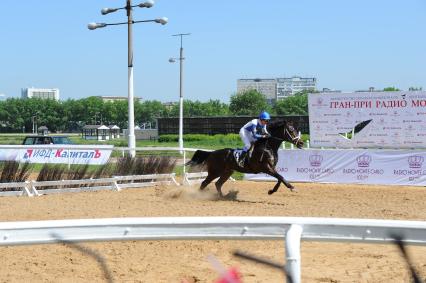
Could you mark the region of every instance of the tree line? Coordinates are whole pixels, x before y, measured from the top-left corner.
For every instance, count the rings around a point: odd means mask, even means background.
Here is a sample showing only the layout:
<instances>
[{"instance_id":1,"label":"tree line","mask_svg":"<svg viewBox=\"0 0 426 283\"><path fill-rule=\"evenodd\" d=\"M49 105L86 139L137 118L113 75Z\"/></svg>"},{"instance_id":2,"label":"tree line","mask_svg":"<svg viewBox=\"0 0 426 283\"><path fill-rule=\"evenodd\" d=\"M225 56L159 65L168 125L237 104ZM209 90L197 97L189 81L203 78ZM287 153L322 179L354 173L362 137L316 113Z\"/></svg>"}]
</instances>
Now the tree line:
<instances>
[{"instance_id":1,"label":"tree line","mask_svg":"<svg viewBox=\"0 0 426 283\"><path fill-rule=\"evenodd\" d=\"M104 102L100 97L89 97L77 100L69 99L65 101L45 100L34 98L27 99L11 98L0 102L0 132L32 132L33 125L42 126L47 126L51 132L65 132L80 131L84 125L94 124L117 125L121 128L127 128L128 118L128 105L127 100L121 101L110 101ZM232 95L229 104L216 100L210 100L206 102L184 100L184 117L227 116L241 116L246 115L255 116L262 111L267 111L274 115L308 115L308 91L303 91L292 96L276 102L272 105L268 104L264 95L254 90L248 90L242 93ZM135 115L135 125L140 125L144 123L155 123L156 118L165 117L179 117L179 107L178 103L167 105L155 100L134 103ZM392 87L383 89L389 91L394 91L399 89Z\"/></svg>"},{"instance_id":2,"label":"tree line","mask_svg":"<svg viewBox=\"0 0 426 283\"><path fill-rule=\"evenodd\" d=\"M90 97L76 100L70 99L65 101L45 100L34 98L27 99L11 98L0 102L0 132L32 132L33 126L47 126L51 132L80 131L84 125L94 124L117 125L121 128L127 128L128 118L128 101L104 101L98 97ZM280 100L275 106L268 105L264 96L256 91L252 90L232 96L229 105L218 100L210 100L206 102L184 100L184 117L215 116L252 115L256 115L263 110L271 111L272 114L286 114L287 109ZM179 104L166 105L157 100L152 100L134 104L135 114L135 124L140 125L144 123L155 123L155 119L161 117L179 117ZM293 114L300 114L305 115L307 111Z\"/></svg>"}]
</instances>

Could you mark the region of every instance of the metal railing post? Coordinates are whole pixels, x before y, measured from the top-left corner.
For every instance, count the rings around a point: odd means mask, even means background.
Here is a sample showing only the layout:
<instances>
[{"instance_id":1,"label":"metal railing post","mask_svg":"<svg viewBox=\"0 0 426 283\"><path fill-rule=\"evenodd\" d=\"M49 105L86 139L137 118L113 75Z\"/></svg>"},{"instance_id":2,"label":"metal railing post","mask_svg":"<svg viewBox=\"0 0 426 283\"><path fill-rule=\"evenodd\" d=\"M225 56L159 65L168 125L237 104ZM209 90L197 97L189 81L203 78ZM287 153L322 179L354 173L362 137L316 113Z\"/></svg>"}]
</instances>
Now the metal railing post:
<instances>
[{"instance_id":1,"label":"metal railing post","mask_svg":"<svg viewBox=\"0 0 426 283\"><path fill-rule=\"evenodd\" d=\"M287 282L292 283L301 283L301 264L300 245L301 237L303 229L302 226L296 224L292 224L286 234L285 241L286 262L285 269L287 276Z\"/></svg>"},{"instance_id":2,"label":"metal railing post","mask_svg":"<svg viewBox=\"0 0 426 283\"><path fill-rule=\"evenodd\" d=\"M185 167L186 161L186 152L187 151L183 150L183 174L182 178L186 177L185 176L186 171Z\"/></svg>"}]
</instances>

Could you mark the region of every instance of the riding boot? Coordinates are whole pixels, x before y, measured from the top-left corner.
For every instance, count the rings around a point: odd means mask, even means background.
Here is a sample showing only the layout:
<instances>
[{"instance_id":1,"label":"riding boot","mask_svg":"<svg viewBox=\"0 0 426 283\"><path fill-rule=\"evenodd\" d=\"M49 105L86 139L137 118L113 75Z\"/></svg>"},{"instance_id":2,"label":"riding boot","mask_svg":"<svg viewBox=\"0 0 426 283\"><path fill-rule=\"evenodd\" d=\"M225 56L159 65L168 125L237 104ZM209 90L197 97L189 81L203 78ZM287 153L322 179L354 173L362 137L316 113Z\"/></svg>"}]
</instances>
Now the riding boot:
<instances>
[{"instance_id":1,"label":"riding boot","mask_svg":"<svg viewBox=\"0 0 426 283\"><path fill-rule=\"evenodd\" d=\"M238 164L240 167L244 167L244 166L246 162L247 153L246 151L242 151L240 155L238 160Z\"/></svg>"}]
</instances>

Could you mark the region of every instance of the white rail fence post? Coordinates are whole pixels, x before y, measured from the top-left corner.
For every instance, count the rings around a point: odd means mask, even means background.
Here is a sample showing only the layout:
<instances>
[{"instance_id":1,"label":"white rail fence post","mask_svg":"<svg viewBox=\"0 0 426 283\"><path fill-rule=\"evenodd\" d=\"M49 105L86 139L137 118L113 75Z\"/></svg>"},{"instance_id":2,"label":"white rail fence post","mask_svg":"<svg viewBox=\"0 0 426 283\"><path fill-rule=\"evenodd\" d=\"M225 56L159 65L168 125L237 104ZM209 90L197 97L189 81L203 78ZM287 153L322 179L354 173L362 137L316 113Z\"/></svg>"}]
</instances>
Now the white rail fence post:
<instances>
[{"instance_id":1,"label":"white rail fence post","mask_svg":"<svg viewBox=\"0 0 426 283\"><path fill-rule=\"evenodd\" d=\"M185 176L186 172L185 163L186 165L186 150L183 150L183 176Z\"/></svg>"},{"instance_id":2,"label":"white rail fence post","mask_svg":"<svg viewBox=\"0 0 426 283\"><path fill-rule=\"evenodd\" d=\"M301 283L301 263L300 246L301 238L303 230L302 226L296 224L292 224L288 230L286 234L285 241L286 262L285 269L287 276L287 282L296 283Z\"/></svg>"},{"instance_id":3,"label":"white rail fence post","mask_svg":"<svg viewBox=\"0 0 426 283\"><path fill-rule=\"evenodd\" d=\"M136 218L80 219L9 222L0 222L0 246L6 246L36 244L47 244L68 241L82 242L89 241L163 240L281 240L285 237L286 261L285 270L287 274L287 280L296 283L301 283L301 264L300 241L357 242L380 244L395 244L395 238L391 235L399 235L403 236L402 242L406 245L421 245L426 246L426 221L326 218L292 217L227 217L158 217Z\"/></svg>"}]
</instances>

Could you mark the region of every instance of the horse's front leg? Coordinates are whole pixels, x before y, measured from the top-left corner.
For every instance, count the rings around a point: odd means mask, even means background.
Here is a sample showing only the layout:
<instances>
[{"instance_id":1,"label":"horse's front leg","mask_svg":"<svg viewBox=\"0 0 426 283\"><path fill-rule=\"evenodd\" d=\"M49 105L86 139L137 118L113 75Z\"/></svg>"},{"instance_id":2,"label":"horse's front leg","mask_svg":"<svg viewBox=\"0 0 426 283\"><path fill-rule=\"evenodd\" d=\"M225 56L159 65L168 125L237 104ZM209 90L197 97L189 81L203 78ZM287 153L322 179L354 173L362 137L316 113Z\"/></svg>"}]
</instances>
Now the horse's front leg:
<instances>
[{"instance_id":1,"label":"horse's front leg","mask_svg":"<svg viewBox=\"0 0 426 283\"><path fill-rule=\"evenodd\" d=\"M227 170L220 176L219 180L215 183L217 191L220 197L223 198L223 194L221 190L222 187L225 182L229 179L233 172L233 170Z\"/></svg>"},{"instance_id":2,"label":"horse's front leg","mask_svg":"<svg viewBox=\"0 0 426 283\"><path fill-rule=\"evenodd\" d=\"M268 193L270 195L276 192L278 189L282 181L283 184L292 191L295 189L294 186L293 186L287 181L277 172L276 172L275 168L270 167L267 169L270 169L266 173L278 179L278 181L272 190L269 190Z\"/></svg>"}]
</instances>

